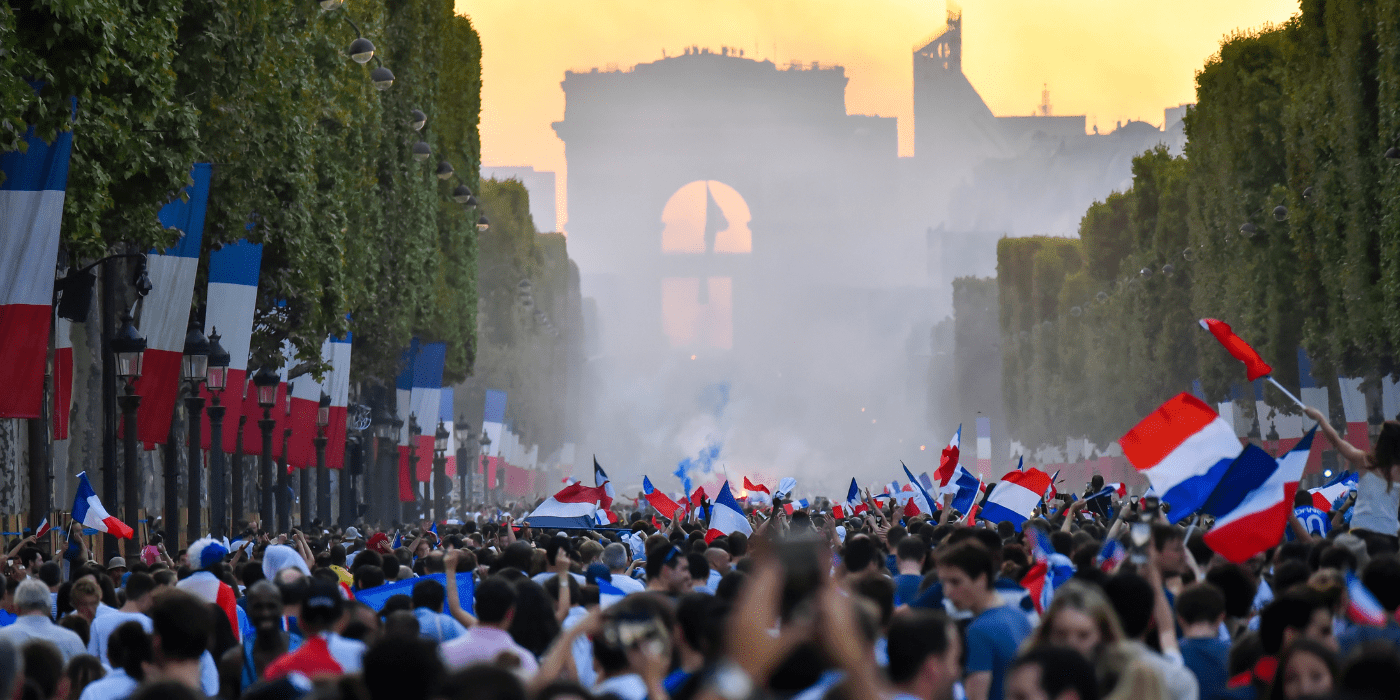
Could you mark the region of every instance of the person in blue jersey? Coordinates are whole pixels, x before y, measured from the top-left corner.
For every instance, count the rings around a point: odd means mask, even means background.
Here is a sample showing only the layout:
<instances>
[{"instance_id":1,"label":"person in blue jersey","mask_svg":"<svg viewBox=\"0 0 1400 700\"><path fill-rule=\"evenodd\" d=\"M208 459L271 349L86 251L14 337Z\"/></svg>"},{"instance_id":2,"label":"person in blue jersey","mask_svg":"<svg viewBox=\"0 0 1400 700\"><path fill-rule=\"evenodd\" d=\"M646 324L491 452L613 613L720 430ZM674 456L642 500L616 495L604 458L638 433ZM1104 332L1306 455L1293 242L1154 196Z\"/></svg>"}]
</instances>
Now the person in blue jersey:
<instances>
[{"instance_id":1,"label":"person in blue jersey","mask_svg":"<svg viewBox=\"0 0 1400 700\"><path fill-rule=\"evenodd\" d=\"M955 608L970 611L974 616L966 631L967 649L964 678L964 685L968 700L1003 700L1005 677L1015 659L1019 647L1032 631L1032 624L1021 611L1006 604L993 585L996 578L995 559L981 542L965 541L942 550L938 558L938 575L944 596Z\"/></svg>"},{"instance_id":2,"label":"person in blue jersey","mask_svg":"<svg viewBox=\"0 0 1400 700\"><path fill-rule=\"evenodd\" d=\"M1331 530L1331 523L1330 516L1313 505L1312 495L1305 490L1299 489L1295 495L1293 514L1306 532L1313 537L1325 538ZM1286 527L1284 533L1285 541L1294 541L1299 538L1292 527Z\"/></svg>"}]
</instances>

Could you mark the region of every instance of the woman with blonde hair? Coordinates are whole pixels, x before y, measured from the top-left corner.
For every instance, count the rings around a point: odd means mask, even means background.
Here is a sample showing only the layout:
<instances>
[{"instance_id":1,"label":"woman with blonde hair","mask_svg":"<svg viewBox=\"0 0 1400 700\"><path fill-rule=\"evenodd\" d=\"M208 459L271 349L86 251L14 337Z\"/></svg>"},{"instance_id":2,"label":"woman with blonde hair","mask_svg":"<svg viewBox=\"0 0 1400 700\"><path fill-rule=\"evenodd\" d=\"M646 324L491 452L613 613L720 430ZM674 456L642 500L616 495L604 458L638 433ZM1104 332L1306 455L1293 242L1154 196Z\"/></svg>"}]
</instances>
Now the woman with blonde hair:
<instances>
[{"instance_id":1,"label":"woman with blonde hair","mask_svg":"<svg viewBox=\"0 0 1400 700\"><path fill-rule=\"evenodd\" d=\"M1040 624L1027 639L1025 647L1053 646L1073 649L1092 662L1097 660L1103 647L1123 641L1124 637L1118 618L1110 602L1096 587L1076 580L1070 580L1055 590L1054 598L1042 617Z\"/></svg>"}]
</instances>

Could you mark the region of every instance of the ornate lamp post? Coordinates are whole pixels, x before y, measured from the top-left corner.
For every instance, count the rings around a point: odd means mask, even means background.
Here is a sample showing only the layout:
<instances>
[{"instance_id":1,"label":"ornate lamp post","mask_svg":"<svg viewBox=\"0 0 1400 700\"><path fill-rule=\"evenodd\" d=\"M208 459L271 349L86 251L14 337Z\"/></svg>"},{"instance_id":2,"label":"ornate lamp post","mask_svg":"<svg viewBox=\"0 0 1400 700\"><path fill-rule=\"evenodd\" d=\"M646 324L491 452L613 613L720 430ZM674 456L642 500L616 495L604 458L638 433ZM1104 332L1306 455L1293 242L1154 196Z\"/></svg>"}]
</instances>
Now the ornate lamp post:
<instances>
[{"instance_id":1,"label":"ornate lamp post","mask_svg":"<svg viewBox=\"0 0 1400 700\"><path fill-rule=\"evenodd\" d=\"M457 458L457 471L460 483L458 512L460 521L466 522L466 515L470 502L470 484L472 475L475 471L475 462L469 450L468 445L472 438L471 428L467 423L464 416L460 415L453 428L456 434Z\"/></svg>"},{"instance_id":2,"label":"ornate lamp post","mask_svg":"<svg viewBox=\"0 0 1400 700\"><path fill-rule=\"evenodd\" d=\"M292 425L290 417L291 401L290 385L289 390L285 392L282 409L284 418L282 460L281 464L275 464L277 475L276 506L277 524L277 532L282 533L290 532L291 524L291 517L293 494L291 483L290 466L288 458L292 432Z\"/></svg>"},{"instance_id":3,"label":"ornate lamp post","mask_svg":"<svg viewBox=\"0 0 1400 700\"><path fill-rule=\"evenodd\" d=\"M275 371L265 365L254 375L253 380L257 394L257 402L263 411L263 417L257 422L261 432L262 446L259 467L261 486L259 501L259 518L263 529L269 529L273 522L273 493L277 483L272 460L272 451L273 431L277 423L271 416L271 410L276 404L276 396L279 379Z\"/></svg>"},{"instance_id":4,"label":"ornate lamp post","mask_svg":"<svg viewBox=\"0 0 1400 700\"><path fill-rule=\"evenodd\" d=\"M200 394L200 386L206 379L210 348L209 342L200 329L198 324L192 318L183 347L182 368L182 377L188 385L186 398L188 463L187 486L187 542L193 542L202 536L201 516L202 486L201 446L202 440L202 416L205 400ZM166 514L167 532L177 532L176 524L178 509L176 474L166 474Z\"/></svg>"},{"instance_id":5,"label":"ornate lamp post","mask_svg":"<svg viewBox=\"0 0 1400 700\"><path fill-rule=\"evenodd\" d=\"M483 428L479 441L481 460L480 472L482 477L482 481L483 487L481 496L484 501L488 499L491 489L485 485L485 480L487 475L488 459L488 449L491 443L491 440L484 427Z\"/></svg>"},{"instance_id":6,"label":"ornate lamp post","mask_svg":"<svg viewBox=\"0 0 1400 700\"><path fill-rule=\"evenodd\" d=\"M328 522L330 514L330 493L329 472L326 460L327 439L325 433L329 424L330 398L328 394L321 392L317 414L317 436L313 440L316 453L317 468L316 501L315 518L320 518L323 523ZM304 526L311 522L313 516L306 487L309 480L303 469L302 517Z\"/></svg>"},{"instance_id":7,"label":"ornate lamp post","mask_svg":"<svg viewBox=\"0 0 1400 700\"><path fill-rule=\"evenodd\" d=\"M371 497L377 507L372 511L387 523L389 515L390 492L384 490L386 477L393 467L398 430L395 426L396 419L382 403L374 409L372 421L373 432L377 440L376 456L379 467L376 473L381 485L377 488L371 486L374 480L370 477L366 477L366 494Z\"/></svg>"},{"instance_id":8,"label":"ornate lamp post","mask_svg":"<svg viewBox=\"0 0 1400 700\"><path fill-rule=\"evenodd\" d=\"M417 474L417 466L419 459L417 447L418 443L418 438L421 434L421 428L417 421L415 412L409 415L408 481L411 487L412 500L406 502L412 504L406 507L415 511L419 507L418 488L416 484ZM406 515L402 512L404 507L401 501L400 515L403 522L409 522L413 519L414 515Z\"/></svg>"},{"instance_id":9,"label":"ornate lamp post","mask_svg":"<svg viewBox=\"0 0 1400 700\"><path fill-rule=\"evenodd\" d=\"M139 488L137 441L137 411L142 397L134 393L134 383L141 375L146 339L137 333L129 314L123 314L122 326L111 342L111 348L115 358L115 373L123 381L125 392L117 399L123 418L124 487L123 500L125 520L132 525L139 523ZM128 540L125 549L126 557L139 556L139 543L136 538Z\"/></svg>"},{"instance_id":10,"label":"ornate lamp post","mask_svg":"<svg viewBox=\"0 0 1400 700\"><path fill-rule=\"evenodd\" d=\"M432 517L434 522L445 520L445 496L444 491L451 486L445 474L446 456L451 435L444 424L440 419L435 434L435 452L433 466L432 488L433 492L433 510Z\"/></svg>"},{"instance_id":11,"label":"ornate lamp post","mask_svg":"<svg viewBox=\"0 0 1400 700\"><path fill-rule=\"evenodd\" d=\"M209 474L210 530L213 537L220 538L226 535L227 514L225 509L224 488L224 456L222 448L222 423L226 408L220 404L221 396L226 387L228 367L231 359L229 354L219 343L220 337L215 327L209 338L208 364L205 383L212 400L207 410L210 422L210 467Z\"/></svg>"}]
</instances>

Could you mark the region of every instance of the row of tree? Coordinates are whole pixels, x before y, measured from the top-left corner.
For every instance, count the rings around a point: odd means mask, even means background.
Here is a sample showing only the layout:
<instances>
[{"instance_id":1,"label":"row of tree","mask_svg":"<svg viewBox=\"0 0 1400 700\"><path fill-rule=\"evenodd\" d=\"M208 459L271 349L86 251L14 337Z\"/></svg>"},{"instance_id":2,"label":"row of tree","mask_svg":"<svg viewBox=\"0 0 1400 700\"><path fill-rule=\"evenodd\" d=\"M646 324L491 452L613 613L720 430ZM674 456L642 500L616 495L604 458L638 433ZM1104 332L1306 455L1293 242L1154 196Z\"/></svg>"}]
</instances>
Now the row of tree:
<instances>
[{"instance_id":1,"label":"row of tree","mask_svg":"<svg viewBox=\"0 0 1400 700\"><path fill-rule=\"evenodd\" d=\"M459 381L471 371L475 342L477 221L482 209L464 207L451 197L458 184L478 194L481 41L467 18L454 13L452 0L414 2L309 0L28 0L0 4L0 151L19 149L27 127L50 139L59 128L75 131L61 245L70 264L84 264L107 254L167 247L177 234L160 227L155 213L188 183L193 162L215 164L204 237L205 253L243 237L264 245L251 366L276 361L283 340L291 340L303 360L317 361L324 337L354 331L356 378L393 377L401 350L413 334L448 344L446 381ZM348 47L361 36L373 42L375 58L365 65L350 59ZM377 89L370 71L389 68L395 79L388 89ZM412 147L422 140L432 152L424 161L415 160ZM427 127L414 130L414 109L427 115ZM207 289L202 265L195 306ZM456 175L440 180L441 162L449 163Z\"/></svg>"},{"instance_id":2,"label":"row of tree","mask_svg":"<svg viewBox=\"0 0 1400 700\"><path fill-rule=\"evenodd\" d=\"M1211 401L1224 401L1244 379L1244 370L1193 324L1201 316L1225 319L1274 366L1276 379L1298 387L1298 348L1313 360L1313 376L1334 386L1337 375L1377 377L1395 374L1400 337L1400 150L1400 136L1400 0L1303 0L1300 13L1284 24L1230 35L1197 75L1197 103L1185 119L1188 144L1179 158L1159 148L1134 159L1132 188L1091 206L1081 221L1078 239L1049 238L1003 239L997 249L1004 394L1010 432L1027 444L1056 443L1071 435L1111 441L1169 396L1198 384ZM1269 390L1265 398L1281 410L1289 408L1283 396Z\"/></svg>"}]
</instances>

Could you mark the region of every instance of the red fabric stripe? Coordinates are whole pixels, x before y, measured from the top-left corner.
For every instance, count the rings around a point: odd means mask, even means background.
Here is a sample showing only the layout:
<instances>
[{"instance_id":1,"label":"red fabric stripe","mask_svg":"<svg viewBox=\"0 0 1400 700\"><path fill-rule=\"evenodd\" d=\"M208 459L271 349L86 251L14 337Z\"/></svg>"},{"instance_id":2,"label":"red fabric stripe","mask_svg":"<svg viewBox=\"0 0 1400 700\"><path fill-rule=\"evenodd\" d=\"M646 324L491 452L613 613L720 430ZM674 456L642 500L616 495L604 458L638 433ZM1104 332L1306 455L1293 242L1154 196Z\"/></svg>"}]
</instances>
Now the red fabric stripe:
<instances>
[{"instance_id":1,"label":"red fabric stripe","mask_svg":"<svg viewBox=\"0 0 1400 700\"><path fill-rule=\"evenodd\" d=\"M120 539L131 539L134 535L133 529L114 517L109 516L102 521L107 528L107 532Z\"/></svg>"},{"instance_id":2,"label":"red fabric stripe","mask_svg":"<svg viewBox=\"0 0 1400 700\"><path fill-rule=\"evenodd\" d=\"M344 465L345 450L347 437L347 420L348 412L347 407L332 405L329 410L329 423L325 432L327 438L326 457L327 466L332 469L341 469Z\"/></svg>"},{"instance_id":3,"label":"red fabric stripe","mask_svg":"<svg viewBox=\"0 0 1400 700\"><path fill-rule=\"evenodd\" d=\"M73 352L71 347L62 347L55 350L53 408L52 412L53 440L68 440L73 376Z\"/></svg>"},{"instance_id":4,"label":"red fabric stripe","mask_svg":"<svg viewBox=\"0 0 1400 700\"><path fill-rule=\"evenodd\" d=\"M290 425L292 429L290 442L287 446L286 462L295 467L302 468L315 466L315 453L313 441L317 431L316 420L319 404L315 401L293 397L291 400Z\"/></svg>"},{"instance_id":5,"label":"red fabric stripe","mask_svg":"<svg viewBox=\"0 0 1400 700\"><path fill-rule=\"evenodd\" d=\"M236 596L232 588L227 584L220 582L216 598L216 603L224 612L228 617L230 621L235 639L240 639L239 624L238 624Z\"/></svg>"},{"instance_id":6,"label":"red fabric stripe","mask_svg":"<svg viewBox=\"0 0 1400 700\"><path fill-rule=\"evenodd\" d=\"M435 435L418 435L417 440L417 448L416 452L417 458L415 479L421 483L429 483L432 477L433 463L435 448Z\"/></svg>"},{"instance_id":7,"label":"red fabric stripe","mask_svg":"<svg viewBox=\"0 0 1400 700\"><path fill-rule=\"evenodd\" d=\"M182 354L178 352L149 349L143 355L142 373L135 383L135 393L143 397L137 411L138 438L148 450L154 449L154 444L164 444L168 436L175 406L179 394Z\"/></svg>"},{"instance_id":8,"label":"red fabric stripe","mask_svg":"<svg viewBox=\"0 0 1400 700\"><path fill-rule=\"evenodd\" d=\"M1347 423L1346 430L1345 440L1352 445L1365 452L1369 452L1371 448L1368 432L1368 425L1363 422L1355 422L1353 423ZM1316 444L1322 441L1315 441Z\"/></svg>"},{"instance_id":9,"label":"red fabric stripe","mask_svg":"<svg viewBox=\"0 0 1400 700\"><path fill-rule=\"evenodd\" d=\"M12 304L0 306L0 371L0 418L36 418L40 416L52 307L47 305Z\"/></svg>"},{"instance_id":10,"label":"red fabric stripe","mask_svg":"<svg viewBox=\"0 0 1400 700\"><path fill-rule=\"evenodd\" d=\"M1264 510L1223 525L1217 525L1205 533L1204 538L1208 546L1231 562L1238 564L1278 544L1283 535L1297 484L1293 484L1285 488L1285 499Z\"/></svg>"},{"instance_id":11,"label":"red fabric stripe","mask_svg":"<svg viewBox=\"0 0 1400 700\"><path fill-rule=\"evenodd\" d=\"M1203 402L1188 393L1181 393L1166 402L1131 429L1119 442L1128 461L1140 471L1154 466L1174 450L1184 441L1214 420L1218 415Z\"/></svg>"},{"instance_id":12,"label":"red fabric stripe","mask_svg":"<svg viewBox=\"0 0 1400 700\"><path fill-rule=\"evenodd\" d=\"M412 477L409 467L408 452L410 447L406 446L398 446L399 458L398 472L399 476L399 500L402 502L410 502L416 500Z\"/></svg>"},{"instance_id":13,"label":"red fabric stripe","mask_svg":"<svg viewBox=\"0 0 1400 700\"><path fill-rule=\"evenodd\" d=\"M941 485L946 485L956 472L959 459L960 448L955 446L950 445L943 448L940 458L940 464L934 475L934 480Z\"/></svg>"},{"instance_id":14,"label":"red fabric stripe","mask_svg":"<svg viewBox=\"0 0 1400 700\"><path fill-rule=\"evenodd\" d=\"M1215 319L1202 319L1202 323L1206 325L1207 329L1235 359L1245 363L1247 371L1247 379L1251 382L1261 377L1271 374L1272 369L1249 344L1234 334L1230 326L1225 322Z\"/></svg>"},{"instance_id":15,"label":"red fabric stripe","mask_svg":"<svg viewBox=\"0 0 1400 700\"><path fill-rule=\"evenodd\" d=\"M445 459L444 473L449 478L454 478L457 476L456 461L456 456L449 453Z\"/></svg>"}]
</instances>

